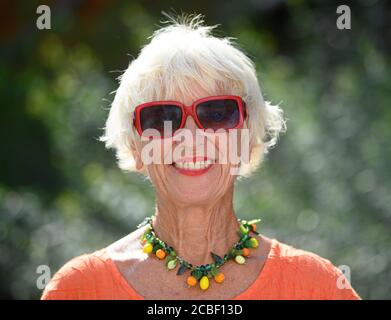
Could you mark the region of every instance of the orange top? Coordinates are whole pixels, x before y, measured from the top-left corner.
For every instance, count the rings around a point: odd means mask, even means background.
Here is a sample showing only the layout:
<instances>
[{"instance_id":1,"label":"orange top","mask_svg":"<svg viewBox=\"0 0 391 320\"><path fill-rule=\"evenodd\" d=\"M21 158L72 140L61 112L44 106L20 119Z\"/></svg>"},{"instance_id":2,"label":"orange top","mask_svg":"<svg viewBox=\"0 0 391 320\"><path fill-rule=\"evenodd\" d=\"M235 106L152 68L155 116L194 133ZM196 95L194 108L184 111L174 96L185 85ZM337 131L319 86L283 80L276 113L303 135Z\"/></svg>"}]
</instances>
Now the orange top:
<instances>
[{"instance_id":1,"label":"orange top","mask_svg":"<svg viewBox=\"0 0 391 320\"><path fill-rule=\"evenodd\" d=\"M308 251L300 250L272 238L270 251L263 268L256 280L250 287L231 300L295 299L293 300L306 299L350 299L357 300L361 298L348 283L340 270L328 260ZM120 300L129 299L140 300L144 299L124 278L104 248L89 254L84 254L69 261L56 273L43 292L41 299L81 299L85 300L100 299L116 299Z\"/></svg>"}]
</instances>

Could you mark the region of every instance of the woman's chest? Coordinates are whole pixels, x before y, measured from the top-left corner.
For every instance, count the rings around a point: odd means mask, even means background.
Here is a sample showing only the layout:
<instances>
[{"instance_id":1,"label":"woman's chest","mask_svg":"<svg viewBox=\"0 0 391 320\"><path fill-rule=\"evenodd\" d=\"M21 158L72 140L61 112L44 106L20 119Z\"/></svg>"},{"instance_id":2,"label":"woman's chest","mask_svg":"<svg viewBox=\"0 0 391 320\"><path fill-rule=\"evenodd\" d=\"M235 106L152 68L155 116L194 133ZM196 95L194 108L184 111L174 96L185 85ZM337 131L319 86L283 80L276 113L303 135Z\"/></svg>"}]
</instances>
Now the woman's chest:
<instances>
[{"instance_id":1,"label":"woman's chest","mask_svg":"<svg viewBox=\"0 0 391 320\"><path fill-rule=\"evenodd\" d=\"M176 269L172 270L168 270L161 261L154 259L148 259L137 263L133 262L123 263L117 265L121 273L128 284L137 294L142 296L146 299L191 300L197 299L202 300L229 300L238 296L252 286L258 278L263 267L264 262L261 257L252 257L243 265L236 264L234 261L228 261L225 265L220 268L220 272L224 273L225 278L222 283L217 283L213 278L209 280L209 286L207 290L202 290L198 283L193 287L189 287L186 282L187 277L191 274L187 271L181 275L176 274Z\"/></svg>"}]
</instances>

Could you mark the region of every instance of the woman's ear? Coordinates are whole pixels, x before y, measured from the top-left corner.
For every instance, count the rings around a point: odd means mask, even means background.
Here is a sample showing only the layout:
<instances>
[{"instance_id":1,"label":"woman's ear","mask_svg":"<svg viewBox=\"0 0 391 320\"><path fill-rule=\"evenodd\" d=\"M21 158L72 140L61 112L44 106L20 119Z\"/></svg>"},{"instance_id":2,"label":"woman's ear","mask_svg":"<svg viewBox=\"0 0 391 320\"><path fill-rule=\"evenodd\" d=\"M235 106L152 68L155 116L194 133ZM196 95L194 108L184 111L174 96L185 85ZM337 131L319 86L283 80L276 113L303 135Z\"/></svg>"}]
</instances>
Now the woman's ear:
<instances>
[{"instance_id":1,"label":"woman's ear","mask_svg":"<svg viewBox=\"0 0 391 320\"><path fill-rule=\"evenodd\" d=\"M131 141L131 149L135 162L136 168L139 172L143 167L143 163L141 158L141 154L138 149L134 141Z\"/></svg>"}]
</instances>

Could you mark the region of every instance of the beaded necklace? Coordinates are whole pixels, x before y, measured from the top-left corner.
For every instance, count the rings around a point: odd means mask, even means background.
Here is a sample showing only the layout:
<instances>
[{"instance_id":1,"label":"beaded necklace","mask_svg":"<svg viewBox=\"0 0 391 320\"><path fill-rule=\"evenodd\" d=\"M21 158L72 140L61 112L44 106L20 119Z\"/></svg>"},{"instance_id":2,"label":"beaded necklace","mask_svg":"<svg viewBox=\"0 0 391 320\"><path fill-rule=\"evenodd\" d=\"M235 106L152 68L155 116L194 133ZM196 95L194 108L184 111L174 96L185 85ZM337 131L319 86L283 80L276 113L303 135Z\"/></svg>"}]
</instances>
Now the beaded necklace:
<instances>
[{"instance_id":1,"label":"beaded necklace","mask_svg":"<svg viewBox=\"0 0 391 320\"><path fill-rule=\"evenodd\" d=\"M256 224L262 219L254 219L249 221L237 219L240 225L238 233L239 239L226 255L222 257L212 252L211 253L214 262L205 265L195 266L178 256L173 248L157 237L152 225L152 221L155 215L153 215L144 219L137 227L138 228L148 225L145 231L139 240L143 246L143 252L149 254L154 254L158 259L163 260L168 270L173 270L179 265L176 275L182 275L186 270L190 269L190 274L187 278L186 282L189 288L195 286L198 281L200 289L207 290L210 283L209 279L214 279L216 283L222 283L225 278L224 274L219 269L229 260L232 259L237 263L241 265L245 264L247 258L250 254L250 248L258 248L258 242L256 238L250 236L250 233L259 234L256 230Z\"/></svg>"}]
</instances>

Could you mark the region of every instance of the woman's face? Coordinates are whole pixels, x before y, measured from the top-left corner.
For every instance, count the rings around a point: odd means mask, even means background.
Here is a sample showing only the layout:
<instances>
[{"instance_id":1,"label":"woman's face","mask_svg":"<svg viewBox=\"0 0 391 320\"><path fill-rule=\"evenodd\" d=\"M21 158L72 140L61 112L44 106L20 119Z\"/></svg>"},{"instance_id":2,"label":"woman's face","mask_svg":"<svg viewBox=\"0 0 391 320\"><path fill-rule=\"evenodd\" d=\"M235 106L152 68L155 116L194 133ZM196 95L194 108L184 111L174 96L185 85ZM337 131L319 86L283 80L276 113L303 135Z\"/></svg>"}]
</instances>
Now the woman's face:
<instances>
[{"instance_id":1,"label":"woman's face","mask_svg":"<svg viewBox=\"0 0 391 320\"><path fill-rule=\"evenodd\" d=\"M229 153L233 151L239 154L240 143L232 143L232 141L239 141L229 139L227 134L220 135L214 134L201 135L196 139L197 129L199 129L192 117L188 116L186 120L185 126L175 138L161 139L154 139L147 141L142 141L141 147L160 151L162 153L158 157L162 162L159 164L154 163L146 165L149 176L155 188L161 199L166 199L176 203L180 203L184 205L191 205L195 204L204 205L212 204L226 194L233 186L236 176L233 172L233 169L239 167L230 162ZM197 99L212 95L210 94L204 94L191 99L184 99L188 101L180 101L190 106ZM143 157L143 153L140 152L142 162L145 163ZM239 136L240 138L240 130L238 130Z\"/></svg>"}]
</instances>

